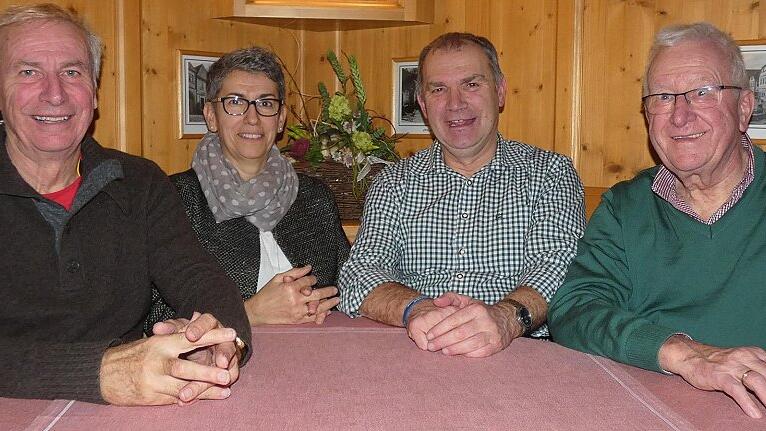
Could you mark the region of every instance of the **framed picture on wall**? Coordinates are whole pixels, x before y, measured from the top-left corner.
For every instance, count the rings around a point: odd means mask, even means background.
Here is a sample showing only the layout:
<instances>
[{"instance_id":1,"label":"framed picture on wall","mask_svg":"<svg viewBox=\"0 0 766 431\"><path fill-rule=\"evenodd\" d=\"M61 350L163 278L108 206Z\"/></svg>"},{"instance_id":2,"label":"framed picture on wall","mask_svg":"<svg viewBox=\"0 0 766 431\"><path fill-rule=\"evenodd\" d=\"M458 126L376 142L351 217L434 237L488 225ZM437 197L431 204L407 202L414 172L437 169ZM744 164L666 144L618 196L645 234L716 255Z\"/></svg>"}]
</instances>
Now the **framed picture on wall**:
<instances>
[{"instance_id":1,"label":"framed picture on wall","mask_svg":"<svg viewBox=\"0 0 766 431\"><path fill-rule=\"evenodd\" d=\"M393 100L392 105L393 121L393 125L397 134L407 133L411 135L422 135L426 137L430 135L430 130L425 122L416 99L416 84L418 65L417 59L407 58L405 59L393 59Z\"/></svg>"},{"instance_id":2,"label":"framed picture on wall","mask_svg":"<svg viewBox=\"0 0 766 431\"><path fill-rule=\"evenodd\" d=\"M738 42L743 55L748 81L748 85L755 95L755 105L748 129L748 135L760 145L766 144L766 40L754 40L752 41L742 41Z\"/></svg>"},{"instance_id":3,"label":"framed picture on wall","mask_svg":"<svg viewBox=\"0 0 766 431\"><path fill-rule=\"evenodd\" d=\"M213 63L219 59L221 54L205 52L179 50L179 95L178 99L179 127L179 137L183 139L194 138L199 138L208 131L203 114L203 106L207 99L206 93L207 89L207 75Z\"/></svg>"}]
</instances>

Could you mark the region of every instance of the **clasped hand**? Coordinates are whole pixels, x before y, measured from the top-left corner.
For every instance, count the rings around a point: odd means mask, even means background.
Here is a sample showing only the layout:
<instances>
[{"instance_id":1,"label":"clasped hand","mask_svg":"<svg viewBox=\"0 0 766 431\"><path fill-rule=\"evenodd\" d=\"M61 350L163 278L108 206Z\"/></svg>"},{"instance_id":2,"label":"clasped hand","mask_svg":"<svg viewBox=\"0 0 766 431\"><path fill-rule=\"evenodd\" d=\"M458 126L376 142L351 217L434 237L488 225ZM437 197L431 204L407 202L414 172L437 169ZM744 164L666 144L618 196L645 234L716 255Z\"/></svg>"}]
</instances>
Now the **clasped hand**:
<instances>
[{"instance_id":1,"label":"clasped hand","mask_svg":"<svg viewBox=\"0 0 766 431\"><path fill-rule=\"evenodd\" d=\"M102 395L105 401L117 405L142 405L187 404L199 399L225 399L232 393L229 388L239 377L238 359L234 342L237 335L235 329L223 327L211 314L200 314L195 312L191 320L177 319L156 323L153 329L154 336L107 349L103 357L100 372L100 382Z\"/></svg>"},{"instance_id":2,"label":"clasped hand","mask_svg":"<svg viewBox=\"0 0 766 431\"><path fill-rule=\"evenodd\" d=\"M509 311L501 306L491 306L467 296L448 292L433 300L420 302L411 313L407 330L410 337L420 349L436 352L440 351L446 355L460 355L468 357L486 357L498 352L507 347L513 339L521 335L524 331L515 320L510 318Z\"/></svg>"},{"instance_id":3,"label":"clasped hand","mask_svg":"<svg viewBox=\"0 0 766 431\"><path fill-rule=\"evenodd\" d=\"M315 289L311 288L317 281L315 276L309 275L311 271L311 265L295 268L276 275L260 290L254 295L245 301L245 307L250 323L254 325L265 324L297 324L313 322L320 325L330 313L330 309L336 306L339 302L339 298L334 297L338 292L336 287L331 286Z\"/></svg>"}]
</instances>

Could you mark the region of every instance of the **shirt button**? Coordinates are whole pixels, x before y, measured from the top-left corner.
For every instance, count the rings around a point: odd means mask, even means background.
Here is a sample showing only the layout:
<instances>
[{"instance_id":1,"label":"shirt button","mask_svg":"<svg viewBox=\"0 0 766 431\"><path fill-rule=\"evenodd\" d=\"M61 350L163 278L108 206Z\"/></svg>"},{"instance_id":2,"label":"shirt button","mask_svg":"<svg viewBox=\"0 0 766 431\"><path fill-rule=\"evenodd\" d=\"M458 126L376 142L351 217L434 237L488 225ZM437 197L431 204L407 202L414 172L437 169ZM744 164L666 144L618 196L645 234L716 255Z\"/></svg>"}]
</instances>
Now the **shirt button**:
<instances>
[{"instance_id":1,"label":"shirt button","mask_svg":"<svg viewBox=\"0 0 766 431\"><path fill-rule=\"evenodd\" d=\"M457 280L462 280L464 278L464 274L459 272L455 274L455 278L459 279Z\"/></svg>"},{"instance_id":2,"label":"shirt button","mask_svg":"<svg viewBox=\"0 0 766 431\"><path fill-rule=\"evenodd\" d=\"M467 252L468 251L464 248L460 248L462 249L459 249L458 253L460 256L464 256Z\"/></svg>"},{"instance_id":3,"label":"shirt button","mask_svg":"<svg viewBox=\"0 0 766 431\"><path fill-rule=\"evenodd\" d=\"M464 219L467 219L468 217L468 213L464 213L466 212L463 213L459 216Z\"/></svg>"},{"instance_id":4,"label":"shirt button","mask_svg":"<svg viewBox=\"0 0 766 431\"><path fill-rule=\"evenodd\" d=\"M472 185L473 181L469 179L469 180L466 181L467 185Z\"/></svg>"},{"instance_id":5,"label":"shirt button","mask_svg":"<svg viewBox=\"0 0 766 431\"><path fill-rule=\"evenodd\" d=\"M73 273L77 272L80 268L80 266L81 266L79 262L75 260L71 260L67 262L67 264L66 268L68 272Z\"/></svg>"}]
</instances>

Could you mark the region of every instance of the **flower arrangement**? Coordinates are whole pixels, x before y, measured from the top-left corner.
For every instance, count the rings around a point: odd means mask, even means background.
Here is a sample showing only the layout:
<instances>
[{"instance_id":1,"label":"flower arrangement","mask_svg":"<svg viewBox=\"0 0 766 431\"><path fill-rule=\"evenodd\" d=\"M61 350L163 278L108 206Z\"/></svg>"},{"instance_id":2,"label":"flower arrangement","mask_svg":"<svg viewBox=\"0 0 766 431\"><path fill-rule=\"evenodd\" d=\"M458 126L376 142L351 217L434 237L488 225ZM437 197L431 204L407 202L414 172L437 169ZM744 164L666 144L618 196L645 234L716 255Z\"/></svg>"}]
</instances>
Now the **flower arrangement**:
<instances>
[{"instance_id":1,"label":"flower arrangement","mask_svg":"<svg viewBox=\"0 0 766 431\"><path fill-rule=\"evenodd\" d=\"M352 170L352 182L354 197L361 198L369 185L369 174L374 163L390 164L399 158L393 146L399 138L387 135L385 127L375 127L373 120L389 121L382 116L374 115L365 108L366 92L362 81L358 62L353 55L344 54L349 66L349 73L345 71L334 51L330 50L327 54L327 58L340 85L340 90L331 95L323 82L319 82L318 86L321 109L317 119L305 120L296 114L299 123L286 127L289 142L285 149L291 157L297 160L304 160L315 166L325 161L332 161L340 163Z\"/></svg>"}]
</instances>

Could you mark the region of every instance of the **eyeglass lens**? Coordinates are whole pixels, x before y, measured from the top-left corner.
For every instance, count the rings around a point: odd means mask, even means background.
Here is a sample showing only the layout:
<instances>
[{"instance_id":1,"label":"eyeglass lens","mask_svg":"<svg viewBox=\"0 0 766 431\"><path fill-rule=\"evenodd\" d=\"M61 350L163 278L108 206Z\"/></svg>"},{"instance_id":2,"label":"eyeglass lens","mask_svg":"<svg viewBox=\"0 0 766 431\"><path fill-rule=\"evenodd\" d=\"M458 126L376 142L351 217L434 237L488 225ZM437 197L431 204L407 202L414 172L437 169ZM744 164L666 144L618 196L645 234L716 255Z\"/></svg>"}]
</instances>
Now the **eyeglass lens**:
<instances>
[{"instance_id":1,"label":"eyeglass lens","mask_svg":"<svg viewBox=\"0 0 766 431\"><path fill-rule=\"evenodd\" d=\"M220 99L227 114L236 116L245 114L251 104L254 106L259 115L268 117L276 115L279 111L281 104L279 99L269 98L257 99L252 101L238 96L229 96Z\"/></svg>"},{"instance_id":2,"label":"eyeglass lens","mask_svg":"<svg viewBox=\"0 0 766 431\"><path fill-rule=\"evenodd\" d=\"M645 99L645 106L648 112L652 114L664 114L672 111L675 105L677 97L683 96L688 104L693 108L698 108L702 109L716 106L720 103L722 91L726 89L739 89L739 87L727 86L707 86L690 90L683 93L662 93L649 95Z\"/></svg>"}]
</instances>

